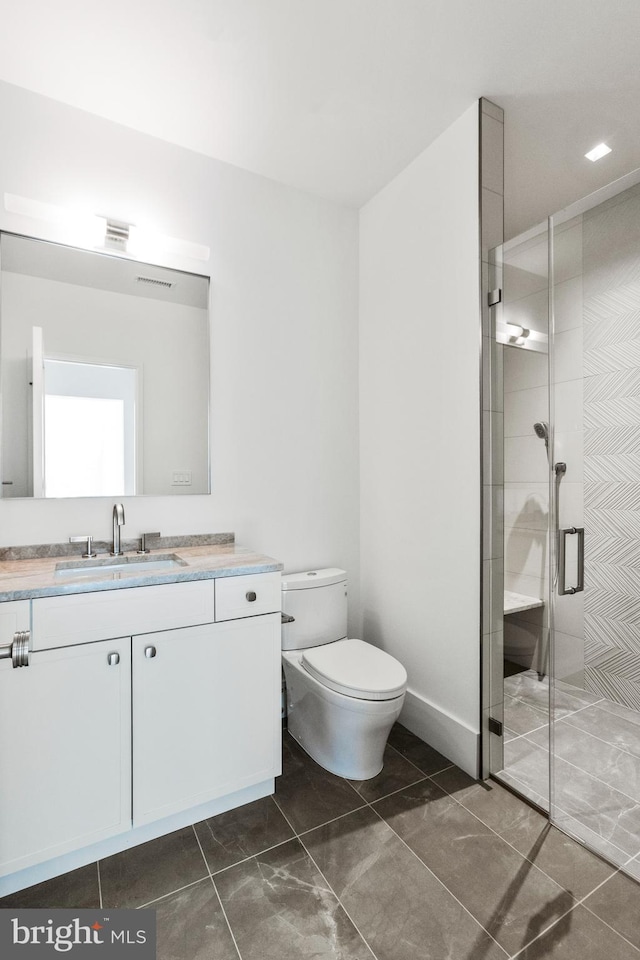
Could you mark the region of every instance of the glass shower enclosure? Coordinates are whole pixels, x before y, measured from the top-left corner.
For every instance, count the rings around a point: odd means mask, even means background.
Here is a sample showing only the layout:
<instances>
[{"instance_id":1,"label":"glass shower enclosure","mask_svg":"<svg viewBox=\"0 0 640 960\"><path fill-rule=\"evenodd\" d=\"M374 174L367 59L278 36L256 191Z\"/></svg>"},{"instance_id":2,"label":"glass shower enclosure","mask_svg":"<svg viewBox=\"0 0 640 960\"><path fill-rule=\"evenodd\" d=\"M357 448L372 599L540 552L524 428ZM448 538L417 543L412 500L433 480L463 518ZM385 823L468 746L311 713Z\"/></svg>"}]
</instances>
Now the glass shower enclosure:
<instances>
[{"instance_id":1,"label":"glass shower enclosure","mask_svg":"<svg viewBox=\"0 0 640 960\"><path fill-rule=\"evenodd\" d=\"M501 509L492 509L492 535L502 539L504 589L501 640L492 646L489 773L548 812L552 823L640 880L640 170L550 218L548 224L507 242L492 253L497 288L492 295L491 409L502 407L492 420L491 443L493 462L502 455Z\"/></svg>"}]
</instances>

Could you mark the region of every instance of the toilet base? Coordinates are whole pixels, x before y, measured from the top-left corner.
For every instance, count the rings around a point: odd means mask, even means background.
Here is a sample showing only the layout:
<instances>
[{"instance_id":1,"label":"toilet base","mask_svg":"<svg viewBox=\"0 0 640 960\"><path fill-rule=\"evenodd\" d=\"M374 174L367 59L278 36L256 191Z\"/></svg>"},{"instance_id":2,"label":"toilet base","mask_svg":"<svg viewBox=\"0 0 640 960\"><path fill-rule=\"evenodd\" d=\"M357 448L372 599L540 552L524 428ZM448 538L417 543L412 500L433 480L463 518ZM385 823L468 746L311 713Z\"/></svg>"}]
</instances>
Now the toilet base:
<instances>
[{"instance_id":1,"label":"toilet base","mask_svg":"<svg viewBox=\"0 0 640 960\"><path fill-rule=\"evenodd\" d=\"M282 653L287 689L288 731L311 758L328 771L349 780L365 780L373 778L382 771L384 751L391 728L400 714L404 700L404 694L391 700L369 701L348 697L325 687L305 670L300 661L301 651Z\"/></svg>"}]
</instances>

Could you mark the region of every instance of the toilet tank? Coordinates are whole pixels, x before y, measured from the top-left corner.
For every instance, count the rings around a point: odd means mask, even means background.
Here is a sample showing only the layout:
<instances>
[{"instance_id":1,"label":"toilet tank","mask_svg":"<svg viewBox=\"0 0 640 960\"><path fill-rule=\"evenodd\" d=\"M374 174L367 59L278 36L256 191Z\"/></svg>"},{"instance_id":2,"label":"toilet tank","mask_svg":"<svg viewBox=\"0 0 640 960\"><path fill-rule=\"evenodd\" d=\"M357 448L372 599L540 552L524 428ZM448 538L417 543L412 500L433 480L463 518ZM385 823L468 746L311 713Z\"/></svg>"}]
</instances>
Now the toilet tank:
<instances>
[{"instance_id":1,"label":"toilet tank","mask_svg":"<svg viewBox=\"0 0 640 960\"><path fill-rule=\"evenodd\" d=\"M293 617L295 621L282 624L282 650L296 650L328 643L345 638L347 634L347 573L336 567L293 574L282 574L282 613Z\"/></svg>"}]
</instances>

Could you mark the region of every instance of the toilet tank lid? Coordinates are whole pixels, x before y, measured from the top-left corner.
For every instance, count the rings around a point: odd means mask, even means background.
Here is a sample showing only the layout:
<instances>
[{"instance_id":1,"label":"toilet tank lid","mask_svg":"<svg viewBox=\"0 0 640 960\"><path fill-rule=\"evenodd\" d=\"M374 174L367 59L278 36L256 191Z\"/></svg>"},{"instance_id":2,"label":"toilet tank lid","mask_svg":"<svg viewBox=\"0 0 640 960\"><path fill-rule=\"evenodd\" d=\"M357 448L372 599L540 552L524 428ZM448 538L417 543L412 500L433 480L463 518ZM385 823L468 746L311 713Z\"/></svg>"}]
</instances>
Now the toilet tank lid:
<instances>
[{"instance_id":1,"label":"toilet tank lid","mask_svg":"<svg viewBox=\"0 0 640 960\"><path fill-rule=\"evenodd\" d=\"M282 575L281 586L282 590L308 589L347 581L347 575L345 570L338 568L325 568L316 570Z\"/></svg>"}]
</instances>

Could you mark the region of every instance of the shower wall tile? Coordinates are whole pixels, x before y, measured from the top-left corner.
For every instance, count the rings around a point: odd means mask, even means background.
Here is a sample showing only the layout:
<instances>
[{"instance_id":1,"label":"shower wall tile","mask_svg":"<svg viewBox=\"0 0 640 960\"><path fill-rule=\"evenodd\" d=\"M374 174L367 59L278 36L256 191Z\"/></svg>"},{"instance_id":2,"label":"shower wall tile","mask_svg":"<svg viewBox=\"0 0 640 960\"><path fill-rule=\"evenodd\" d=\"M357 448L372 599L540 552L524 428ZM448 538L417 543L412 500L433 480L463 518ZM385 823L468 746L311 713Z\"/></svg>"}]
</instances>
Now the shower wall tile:
<instances>
[{"instance_id":1,"label":"shower wall tile","mask_svg":"<svg viewBox=\"0 0 640 960\"><path fill-rule=\"evenodd\" d=\"M522 594L533 598L544 599L546 595L546 587L545 582L536 577L529 576L519 573L505 570L505 590Z\"/></svg>"},{"instance_id":2,"label":"shower wall tile","mask_svg":"<svg viewBox=\"0 0 640 960\"><path fill-rule=\"evenodd\" d=\"M544 444L533 432L533 421L532 419L530 436L524 437L507 437L504 444L505 454L504 466L505 474L505 483L521 483L525 482L542 483L548 480L548 467L545 452Z\"/></svg>"},{"instance_id":3,"label":"shower wall tile","mask_svg":"<svg viewBox=\"0 0 640 960\"><path fill-rule=\"evenodd\" d=\"M509 395L509 401L504 412L504 437L532 437L533 425L536 421L548 421L548 391L546 386L539 386L514 392ZM540 448L544 450L544 441L538 438Z\"/></svg>"},{"instance_id":4,"label":"shower wall tile","mask_svg":"<svg viewBox=\"0 0 640 960\"><path fill-rule=\"evenodd\" d=\"M548 295L545 281L545 289L516 300L505 301L503 315L504 322L512 323L528 329L546 333L548 324Z\"/></svg>"},{"instance_id":5,"label":"shower wall tile","mask_svg":"<svg viewBox=\"0 0 640 960\"><path fill-rule=\"evenodd\" d=\"M508 346L505 350L504 377L505 405L506 401L506 394L514 391L546 385L548 381L548 360L546 355L522 350Z\"/></svg>"},{"instance_id":6,"label":"shower wall tile","mask_svg":"<svg viewBox=\"0 0 640 960\"><path fill-rule=\"evenodd\" d=\"M581 376L579 379L571 380L556 384L555 391L555 429L557 433L582 432L584 428L584 420L583 413L584 397L583 380Z\"/></svg>"},{"instance_id":7,"label":"shower wall tile","mask_svg":"<svg viewBox=\"0 0 640 960\"><path fill-rule=\"evenodd\" d=\"M537 578L543 581L546 579L548 571L548 534L546 530L538 531L513 527L507 533L505 539L505 571Z\"/></svg>"},{"instance_id":8,"label":"shower wall tile","mask_svg":"<svg viewBox=\"0 0 640 960\"><path fill-rule=\"evenodd\" d=\"M554 380L556 384L566 381L582 379L583 375L583 332L580 327L555 334L554 366Z\"/></svg>"},{"instance_id":9,"label":"shower wall tile","mask_svg":"<svg viewBox=\"0 0 640 960\"><path fill-rule=\"evenodd\" d=\"M581 276L583 272L583 231L582 218L579 217L555 230L554 235L554 283L558 284L572 278Z\"/></svg>"},{"instance_id":10,"label":"shower wall tile","mask_svg":"<svg viewBox=\"0 0 640 960\"><path fill-rule=\"evenodd\" d=\"M581 688L584 683L584 641L582 633L578 635L573 633L569 634L562 632L556 623L554 651L554 675L556 679L569 682Z\"/></svg>"},{"instance_id":11,"label":"shower wall tile","mask_svg":"<svg viewBox=\"0 0 640 960\"><path fill-rule=\"evenodd\" d=\"M554 289L554 326L557 333L577 328L581 328L583 324L583 310L582 306L583 296L583 280L581 275L555 284Z\"/></svg>"},{"instance_id":12,"label":"shower wall tile","mask_svg":"<svg viewBox=\"0 0 640 960\"><path fill-rule=\"evenodd\" d=\"M549 494L548 482L544 483L511 483L505 488L504 497L504 515L505 529L516 527L526 530L538 531L547 531L549 520L548 514Z\"/></svg>"},{"instance_id":13,"label":"shower wall tile","mask_svg":"<svg viewBox=\"0 0 640 960\"><path fill-rule=\"evenodd\" d=\"M567 470L562 483L582 483L584 474L584 437L582 432L572 432L570 433L556 433L554 441L554 460L563 461L567 464ZM564 491L561 486L561 501Z\"/></svg>"},{"instance_id":14,"label":"shower wall tile","mask_svg":"<svg viewBox=\"0 0 640 960\"><path fill-rule=\"evenodd\" d=\"M585 538L588 552L584 601L585 644L585 682L588 689L630 709L640 710L640 605L638 601L640 550L640 238L640 196L637 190L629 191L623 201L606 204L584 216L584 306Z\"/></svg>"},{"instance_id":15,"label":"shower wall tile","mask_svg":"<svg viewBox=\"0 0 640 960\"><path fill-rule=\"evenodd\" d=\"M510 303L540 292L546 292L548 288L548 249L546 231L537 237L511 248L506 244L503 267L504 275L504 298L506 303Z\"/></svg>"},{"instance_id":16,"label":"shower wall tile","mask_svg":"<svg viewBox=\"0 0 640 960\"><path fill-rule=\"evenodd\" d=\"M584 638L584 593L561 596L556 598L555 611L555 629L561 633L576 638Z\"/></svg>"},{"instance_id":17,"label":"shower wall tile","mask_svg":"<svg viewBox=\"0 0 640 960\"><path fill-rule=\"evenodd\" d=\"M559 519L559 523L561 527L584 526L584 490L582 482L573 482L565 478L562 482L561 489Z\"/></svg>"}]
</instances>

